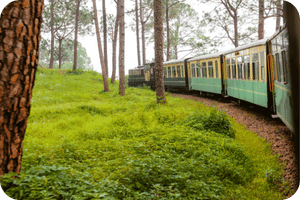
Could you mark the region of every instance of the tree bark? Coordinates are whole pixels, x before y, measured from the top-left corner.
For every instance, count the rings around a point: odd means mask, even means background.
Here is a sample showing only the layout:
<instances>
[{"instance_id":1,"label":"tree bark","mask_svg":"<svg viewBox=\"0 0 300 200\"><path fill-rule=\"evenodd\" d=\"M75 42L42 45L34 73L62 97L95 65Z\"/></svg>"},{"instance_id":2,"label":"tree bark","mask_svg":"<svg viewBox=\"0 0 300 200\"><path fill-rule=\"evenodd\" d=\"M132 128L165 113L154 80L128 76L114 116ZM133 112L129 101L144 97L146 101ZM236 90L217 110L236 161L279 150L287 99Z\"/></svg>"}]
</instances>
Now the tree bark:
<instances>
[{"instance_id":1,"label":"tree bark","mask_svg":"<svg viewBox=\"0 0 300 200\"><path fill-rule=\"evenodd\" d=\"M163 27L162 6L162 0L154 0L154 23L155 43L155 69L156 89L156 96L157 104L165 104L166 102L164 85L163 74Z\"/></svg>"},{"instance_id":2,"label":"tree bark","mask_svg":"<svg viewBox=\"0 0 300 200\"><path fill-rule=\"evenodd\" d=\"M49 68L52 69L53 69L54 59L54 50L55 52L54 45L54 40L55 42L54 33L54 0L51 0L51 45L50 60Z\"/></svg>"},{"instance_id":3,"label":"tree bark","mask_svg":"<svg viewBox=\"0 0 300 200\"><path fill-rule=\"evenodd\" d=\"M78 29L79 15L80 1L82 0L76 0L76 12L75 27L75 32L74 47L74 55L73 66L73 70L74 72L77 68L77 58L78 42Z\"/></svg>"},{"instance_id":4,"label":"tree bark","mask_svg":"<svg viewBox=\"0 0 300 200\"><path fill-rule=\"evenodd\" d=\"M112 62L113 64L112 69L113 67L112 72L111 83L114 83L115 82L116 66L116 52L117 38L118 34L119 20L119 4L117 0L116 5L117 3L117 7L116 11L117 9L116 17L114 33L113 46L113 58Z\"/></svg>"},{"instance_id":5,"label":"tree bark","mask_svg":"<svg viewBox=\"0 0 300 200\"><path fill-rule=\"evenodd\" d=\"M36 71L38 64L40 33L42 20L43 4L43 0L36 0L32 1L26 0L19 0L11 3L4 8L0 20L0 176L6 173L12 172L19 173L21 167L22 149L22 145L27 125L27 120L30 113L31 100L32 96L32 91L34 84Z\"/></svg>"},{"instance_id":6,"label":"tree bark","mask_svg":"<svg viewBox=\"0 0 300 200\"><path fill-rule=\"evenodd\" d=\"M105 0L102 0L102 4L103 16L103 29L104 45L104 60L106 68L106 75L108 78L108 62L107 47L107 28L106 15L106 11Z\"/></svg>"},{"instance_id":7,"label":"tree bark","mask_svg":"<svg viewBox=\"0 0 300 200\"><path fill-rule=\"evenodd\" d=\"M259 40L264 38L264 0L259 0L259 16L258 31L258 38Z\"/></svg>"},{"instance_id":8,"label":"tree bark","mask_svg":"<svg viewBox=\"0 0 300 200\"><path fill-rule=\"evenodd\" d=\"M166 61L169 61L170 59L170 35L169 20L169 9L168 0L166 0L166 30L167 34L166 32L167 36L167 50Z\"/></svg>"},{"instance_id":9,"label":"tree bark","mask_svg":"<svg viewBox=\"0 0 300 200\"><path fill-rule=\"evenodd\" d=\"M276 12L276 31L280 29L281 15L281 6L282 8L281 4L281 0L277 0L276 7L277 7Z\"/></svg>"},{"instance_id":10,"label":"tree bark","mask_svg":"<svg viewBox=\"0 0 300 200\"><path fill-rule=\"evenodd\" d=\"M104 84L104 91L106 92L110 91L109 90L107 75L106 68L103 55L101 43L101 39L100 34L98 21L97 10L96 4L95 0L93 0L94 15L95 25L95 29L97 37L98 47L99 54L102 71L102 75Z\"/></svg>"},{"instance_id":11,"label":"tree bark","mask_svg":"<svg viewBox=\"0 0 300 200\"><path fill-rule=\"evenodd\" d=\"M234 12L234 20L233 18L234 22L234 43L235 47L238 47L239 46L238 35L238 17L237 12Z\"/></svg>"},{"instance_id":12,"label":"tree bark","mask_svg":"<svg viewBox=\"0 0 300 200\"><path fill-rule=\"evenodd\" d=\"M62 65L62 41L64 40L60 39L59 40L59 69L61 69Z\"/></svg>"},{"instance_id":13,"label":"tree bark","mask_svg":"<svg viewBox=\"0 0 300 200\"><path fill-rule=\"evenodd\" d=\"M142 29L142 46L143 62L143 66L146 62L146 55L145 40L145 23L143 19L142 4L142 0L140 0L140 18Z\"/></svg>"},{"instance_id":14,"label":"tree bark","mask_svg":"<svg viewBox=\"0 0 300 200\"><path fill-rule=\"evenodd\" d=\"M135 12L136 16L136 29L137 45L137 52L138 66L142 65L141 64L140 57L140 48L139 39L140 41L139 36L139 24L138 9L138 2L139 1L135 0L135 4L136 14Z\"/></svg>"},{"instance_id":15,"label":"tree bark","mask_svg":"<svg viewBox=\"0 0 300 200\"><path fill-rule=\"evenodd\" d=\"M125 32L124 13L124 0L119 0L119 14L120 12L119 21L120 28L119 31L119 38L120 36L119 43L119 94L123 96L125 95L125 72L124 68L125 58L125 53L124 49L125 45Z\"/></svg>"}]
</instances>

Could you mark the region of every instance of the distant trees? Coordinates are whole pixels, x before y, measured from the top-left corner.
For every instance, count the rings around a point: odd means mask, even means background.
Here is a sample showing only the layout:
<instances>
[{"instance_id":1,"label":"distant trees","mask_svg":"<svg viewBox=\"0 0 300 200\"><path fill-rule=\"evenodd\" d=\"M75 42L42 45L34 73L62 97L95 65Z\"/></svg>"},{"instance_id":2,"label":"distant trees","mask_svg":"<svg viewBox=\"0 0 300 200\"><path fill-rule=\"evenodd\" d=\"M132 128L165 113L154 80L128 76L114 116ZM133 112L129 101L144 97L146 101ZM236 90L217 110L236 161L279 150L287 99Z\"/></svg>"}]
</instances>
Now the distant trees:
<instances>
[{"instance_id":1,"label":"distant trees","mask_svg":"<svg viewBox=\"0 0 300 200\"><path fill-rule=\"evenodd\" d=\"M53 0L45 1L43 17L42 32L48 34L46 33L51 33L51 46L50 61L49 68L53 68L54 46L55 40L58 41L60 48L64 48L62 46L63 40L72 38L72 34L75 33L75 39L76 37L75 28L77 23L78 33L80 35L88 35L92 33L93 17L92 12L88 9L86 5L87 1L85 0L79 0L78 3L81 3L78 9L78 15L76 13L77 11L77 1L69 0L63 1ZM61 56L59 56L59 68L61 68L62 62ZM76 15L78 16L78 22L75 21Z\"/></svg>"}]
</instances>

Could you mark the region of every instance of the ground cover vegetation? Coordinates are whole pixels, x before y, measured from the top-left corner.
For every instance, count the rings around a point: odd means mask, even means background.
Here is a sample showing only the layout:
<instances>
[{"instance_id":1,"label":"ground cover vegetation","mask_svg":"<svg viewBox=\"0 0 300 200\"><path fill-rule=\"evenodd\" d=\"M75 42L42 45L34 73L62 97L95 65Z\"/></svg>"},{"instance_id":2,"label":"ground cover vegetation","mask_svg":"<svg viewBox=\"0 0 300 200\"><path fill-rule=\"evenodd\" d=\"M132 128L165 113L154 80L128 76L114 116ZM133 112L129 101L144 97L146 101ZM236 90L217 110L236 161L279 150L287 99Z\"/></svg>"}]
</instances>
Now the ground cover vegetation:
<instances>
[{"instance_id":1,"label":"ground cover vegetation","mask_svg":"<svg viewBox=\"0 0 300 200\"><path fill-rule=\"evenodd\" d=\"M110 84L110 92L104 92L101 75L95 72L72 71L62 74L57 70L38 69L33 94L31 112L29 119L23 146L22 168L20 174L8 173L1 178L1 185L8 196L18 199L202 199L282 199L282 194L276 188L276 183L281 182L282 168L278 162L278 156L273 154L270 150L270 146L261 138L230 118L223 112L195 101L176 98L167 94L168 103L164 105L158 105L155 100L155 93L147 88L126 88L126 96L118 95L118 83Z\"/></svg>"}]
</instances>

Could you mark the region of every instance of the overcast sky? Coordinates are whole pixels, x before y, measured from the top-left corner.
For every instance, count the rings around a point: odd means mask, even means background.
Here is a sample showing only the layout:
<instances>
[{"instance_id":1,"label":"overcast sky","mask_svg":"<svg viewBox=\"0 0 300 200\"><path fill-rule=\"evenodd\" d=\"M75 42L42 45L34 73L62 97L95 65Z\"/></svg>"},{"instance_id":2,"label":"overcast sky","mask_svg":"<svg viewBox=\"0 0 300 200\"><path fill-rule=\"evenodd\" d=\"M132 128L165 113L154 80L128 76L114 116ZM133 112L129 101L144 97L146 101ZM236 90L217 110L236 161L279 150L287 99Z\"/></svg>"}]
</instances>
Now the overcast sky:
<instances>
[{"instance_id":1,"label":"overcast sky","mask_svg":"<svg viewBox=\"0 0 300 200\"><path fill-rule=\"evenodd\" d=\"M137 58L137 54L136 33L132 31L129 26L125 31L125 74L127 75L129 69L135 68L138 64ZM94 36L84 37L79 36L79 42L81 42L86 49L88 55L91 59L94 70L101 73L101 68L98 49L96 34ZM197 1L193 0L188 0L185 2L190 2L190 3L196 11L198 11L201 20L202 11L211 11L216 5L200 5ZM265 22L265 38L271 36L275 31L275 19L269 17ZM111 77L112 69L112 43L108 40L108 65L109 77ZM106 13L116 15L116 10L114 1L110 0L106 0ZM154 57L154 44L149 44L146 48L146 59L151 61ZM234 47L232 43L228 41L229 42L219 48L220 51L230 49ZM130 10L134 8L134 3L130 1L126 1L125 7L125 11ZM125 14L125 21L128 26L131 22L131 17ZM102 10L102 1L96 1L97 6L97 10ZM118 55L117 57L117 68L116 77L119 73L118 68ZM92 2L87 4L89 7L93 6ZM140 41L141 57L142 55L142 46ZM179 55L179 59L181 59L183 55ZM93 25L93 31L95 31L95 27ZM214 34L212 33L206 32L210 35ZM102 49L103 47L103 37L102 40ZM100 17L98 11L98 19ZM118 54L118 47L117 49L117 56ZM142 57L141 60L142 63Z\"/></svg>"}]
</instances>

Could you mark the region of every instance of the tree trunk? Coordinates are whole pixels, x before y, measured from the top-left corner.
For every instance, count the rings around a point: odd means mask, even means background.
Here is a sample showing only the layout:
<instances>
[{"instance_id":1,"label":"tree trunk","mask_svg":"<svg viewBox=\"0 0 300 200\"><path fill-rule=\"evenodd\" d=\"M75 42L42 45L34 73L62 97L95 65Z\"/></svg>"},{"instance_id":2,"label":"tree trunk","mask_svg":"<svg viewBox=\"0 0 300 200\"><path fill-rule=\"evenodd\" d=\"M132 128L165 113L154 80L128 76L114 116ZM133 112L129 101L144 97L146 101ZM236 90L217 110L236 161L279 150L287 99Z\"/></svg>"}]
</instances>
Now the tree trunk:
<instances>
[{"instance_id":1,"label":"tree trunk","mask_svg":"<svg viewBox=\"0 0 300 200\"><path fill-rule=\"evenodd\" d=\"M93 0L94 15L96 34L97 36L98 48L100 60L102 70L102 74L104 85L104 91L107 92L109 91L108 81L107 78L107 74L104 59L102 50L101 41L100 33L99 28L97 12L97 9L95 0Z\"/></svg>"},{"instance_id":2,"label":"tree trunk","mask_svg":"<svg viewBox=\"0 0 300 200\"><path fill-rule=\"evenodd\" d=\"M55 52L54 45L54 39L55 41L54 34L54 0L51 0L51 45L50 60L49 68L52 69L53 69L54 57L54 50Z\"/></svg>"},{"instance_id":3,"label":"tree trunk","mask_svg":"<svg viewBox=\"0 0 300 200\"><path fill-rule=\"evenodd\" d=\"M135 4L136 14L135 12L136 16L136 29L137 45L137 50L138 66L142 65L141 64L140 57L140 48L139 39L140 41L139 36L139 24L138 9L138 1L136 0L135 1L136 6Z\"/></svg>"},{"instance_id":4,"label":"tree trunk","mask_svg":"<svg viewBox=\"0 0 300 200\"><path fill-rule=\"evenodd\" d=\"M166 103L165 93L163 75L163 28L162 7L162 0L154 0L154 23L155 43L155 69L156 89L156 96L157 104L162 104Z\"/></svg>"},{"instance_id":5,"label":"tree trunk","mask_svg":"<svg viewBox=\"0 0 300 200\"><path fill-rule=\"evenodd\" d=\"M102 4L103 16L103 29L104 45L104 60L106 68L106 75L108 78L108 62L107 47L107 30L106 15L106 11L105 0L102 0Z\"/></svg>"},{"instance_id":6,"label":"tree trunk","mask_svg":"<svg viewBox=\"0 0 300 200\"><path fill-rule=\"evenodd\" d=\"M140 18L142 29L142 50L143 54L142 52L143 56L143 66L146 62L146 55L145 40L145 22L143 20L142 4L142 0L140 0Z\"/></svg>"},{"instance_id":7,"label":"tree trunk","mask_svg":"<svg viewBox=\"0 0 300 200\"><path fill-rule=\"evenodd\" d=\"M59 69L61 69L62 65L62 39L59 39Z\"/></svg>"},{"instance_id":8,"label":"tree trunk","mask_svg":"<svg viewBox=\"0 0 300 200\"><path fill-rule=\"evenodd\" d=\"M27 120L30 113L31 100L32 96L32 91L34 84L36 71L38 64L40 33L42 20L43 0L36 0L32 1L26 0L21 0L12 2L4 8L0 20L0 107L0 176L5 173L12 172L19 173L21 167L22 149L22 145L27 125Z\"/></svg>"},{"instance_id":9,"label":"tree trunk","mask_svg":"<svg viewBox=\"0 0 300 200\"><path fill-rule=\"evenodd\" d=\"M234 43L235 47L238 47L239 46L238 35L238 16L236 10L234 13L234 20L233 18L234 22Z\"/></svg>"},{"instance_id":10,"label":"tree trunk","mask_svg":"<svg viewBox=\"0 0 300 200\"><path fill-rule=\"evenodd\" d=\"M79 16L80 0L77 0L76 5L76 12L75 27L75 32L74 47L74 55L73 66L73 70L74 72L77 68L77 58L78 42L78 28Z\"/></svg>"},{"instance_id":11,"label":"tree trunk","mask_svg":"<svg viewBox=\"0 0 300 200\"><path fill-rule=\"evenodd\" d=\"M264 0L259 0L259 16L258 31L258 38L259 40L264 38Z\"/></svg>"},{"instance_id":12,"label":"tree trunk","mask_svg":"<svg viewBox=\"0 0 300 200\"><path fill-rule=\"evenodd\" d=\"M276 12L276 31L280 29L281 14L281 0L277 0L276 7L277 7Z\"/></svg>"},{"instance_id":13,"label":"tree trunk","mask_svg":"<svg viewBox=\"0 0 300 200\"><path fill-rule=\"evenodd\" d=\"M112 72L111 83L114 83L115 82L116 66L116 52L117 38L118 34L119 20L119 4L120 3L116 2L117 6L117 9L115 25L114 33L113 46L113 58L112 62L113 64L112 69L113 67Z\"/></svg>"},{"instance_id":14,"label":"tree trunk","mask_svg":"<svg viewBox=\"0 0 300 200\"><path fill-rule=\"evenodd\" d=\"M166 0L166 27L167 37L166 35L167 39L167 50L166 61L169 61L170 59L169 54L170 56L170 35L169 20L169 15L168 15L169 13L168 0Z\"/></svg>"},{"instance_id":15,"label":"tree trunk","mask_svg":"<svg viewBox=\"0 0 300 200\"><path fill-rule=\"evenodd\" d=\"M124 49L125 45L125 34L124 11L124 0L119 0L119 14L120 12L119 23L120 27L119 32L120 30L119 35L120 39L119 40L119 94L123 96L125 95L125 72L124 68L125 58L125 53Z\"/></svg>"}]
</instances>

